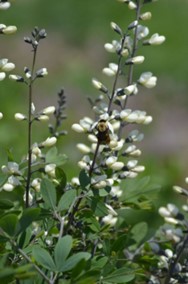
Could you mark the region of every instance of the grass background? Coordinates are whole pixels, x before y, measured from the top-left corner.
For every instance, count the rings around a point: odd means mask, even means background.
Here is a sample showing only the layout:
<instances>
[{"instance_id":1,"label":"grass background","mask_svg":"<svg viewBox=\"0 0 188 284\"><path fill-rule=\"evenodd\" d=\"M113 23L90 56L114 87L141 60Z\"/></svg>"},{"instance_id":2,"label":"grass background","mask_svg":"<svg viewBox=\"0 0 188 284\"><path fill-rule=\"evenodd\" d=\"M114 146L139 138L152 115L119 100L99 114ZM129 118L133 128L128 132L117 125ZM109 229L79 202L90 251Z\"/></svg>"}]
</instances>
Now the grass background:
<instances>
[{"instance_id":1,"label":"grass background","mask_svg":"<svg viewBox=\"0 0 188 284\"><path fill-rule=\"evenodd\" d=\"M67 98L67 110L68 118L63 126L69 133L68 137L63 138L59 144L60 151L69 155L69 161L65 169L69 176L74 175L77 171L76 163L80 156L75 147L77 142L84 142L84 137L74 133L71 129L71 124L90 113L87 97L98 95L91 84L91 78L96 77L105 82L105 77L101 73L101 69L114 58L105 52L103 43L110 42L115 36L110 27L110 21L117 22L120 26L125 28L134 18L134 12L129 10L126 6L114 0L57 0L53 2L44 0L21 0L12 2L12 8L4 12L0 12L1 22L8 25L12 24L18 26L18 32L14 35L7 37L1 37L0 58L7 57L11 61L16 63L15 73L23 75L23 67L31 65L32 54L29 45L23 42L23 37L29 35L34 26L47 29L48 37L40 45L37 63L37 68L48 67L49 77L37 81L34 91L34 102L38 110L51 104L56 104L57 98L56 94L63 85ZM187 94L188 86L187 76L188 32L187 28L188 20L187 16L188 0L161 0L152 4L145 5L144 11L151 11L153 16L151 21L143 23L149 27L151 34L157 32L166 36L166 41L161 47L144 47L139 53L146 56L146 61L135 71L135 79L142 71L152 71L158 78L158 84L156 88L151 90L143 90L140 94L129 101L129 107L144 110L153 116L154 122L149 126L141 128L145 135L145 139L140 146L143 152L140 163L146 165L146 174L151 175L153 179L161 184L164 195L169 196L169 190L173 184L183 183L183 179L187 174L188 146L188 133L187 129L188 111L188 98ZM1 165L5 162L4 148L11 148L17 160L25 154L26 124L13 121L15 112L27 113L27 89L22 85L6 80L0 84L1 110L4 114L4 119L0 122L1 142ZM42 125L38 123L34 126L33 141L39 141L48 135L47 122Z\"/></svg>"}]
</instances>

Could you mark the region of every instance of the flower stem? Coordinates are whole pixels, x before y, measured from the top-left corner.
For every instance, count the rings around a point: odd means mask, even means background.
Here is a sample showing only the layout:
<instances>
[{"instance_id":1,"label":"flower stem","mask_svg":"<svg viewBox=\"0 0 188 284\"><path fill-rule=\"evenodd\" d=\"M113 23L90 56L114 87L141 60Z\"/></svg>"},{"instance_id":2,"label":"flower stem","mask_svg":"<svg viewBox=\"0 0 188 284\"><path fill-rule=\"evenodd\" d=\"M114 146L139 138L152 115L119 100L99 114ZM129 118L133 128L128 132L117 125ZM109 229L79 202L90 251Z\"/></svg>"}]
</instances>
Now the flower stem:
<instances>
[{"instance_id":1,"label":"flower stem","mask_svg":"<svg viewBox=\"0 0 188 284\"><path fill-rule=\"evenodd\" d=\"M31 72L31 76L29 84L29 90L28 109L28 164L27 168L28 168L27 174L26 189L26 196L25 205L27 209L29 206L29 192L31 176L31 172L32 154L32 150L31 146L32 142L32 105L33 87L34 78L33 80L34 69L36 60L37 47L32 51L34 52L33 57L32 67Z\"/></svg>"}]
</instances>

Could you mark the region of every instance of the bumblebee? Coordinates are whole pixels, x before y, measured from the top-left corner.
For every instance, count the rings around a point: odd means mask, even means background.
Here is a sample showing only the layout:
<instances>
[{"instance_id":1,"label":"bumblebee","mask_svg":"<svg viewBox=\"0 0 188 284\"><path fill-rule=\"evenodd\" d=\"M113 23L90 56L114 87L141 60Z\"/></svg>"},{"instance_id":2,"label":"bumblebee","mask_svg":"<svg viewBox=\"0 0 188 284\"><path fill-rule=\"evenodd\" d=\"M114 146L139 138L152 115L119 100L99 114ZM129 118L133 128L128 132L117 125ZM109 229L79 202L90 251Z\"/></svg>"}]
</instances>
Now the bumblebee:
<instances>
[{"instance_id":1,"label":"bumblebee","mask_svg":"<svg viewBox=\"0 0 188 284\"><path fill-rule=\"evenodd\" d=\"M110 142L110 131L109 126L107 121L103 119L101 119L97 124L95 128L96 128L97 132L96 137L97 135L98 142L101 144L109 144Z\"/></svg>"}]
</instances>

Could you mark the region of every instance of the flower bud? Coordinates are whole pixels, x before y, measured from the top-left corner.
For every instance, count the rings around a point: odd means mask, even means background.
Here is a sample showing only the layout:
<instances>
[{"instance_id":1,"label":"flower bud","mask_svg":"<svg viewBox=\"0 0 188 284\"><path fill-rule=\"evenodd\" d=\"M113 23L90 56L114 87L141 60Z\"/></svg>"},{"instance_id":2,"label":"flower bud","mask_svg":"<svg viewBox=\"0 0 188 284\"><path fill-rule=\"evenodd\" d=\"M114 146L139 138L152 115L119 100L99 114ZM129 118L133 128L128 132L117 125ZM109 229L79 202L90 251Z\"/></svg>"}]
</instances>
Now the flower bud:
<instances>
[{"instance_id":1,"label":"flower bud","mask_svg":"<svg viewBox=\"0 0 188 284\"><path fill-rule=\"evenodd\" d=\"M15 26L8 26L2 30L3 34L6 34L7 35L15 33L17 31L17 27Z\"/></svg>"},{"instance_id":2,"label":"flower bud","mask_svg":"<svg viewBox=\"0 0 188 284\"><path fill-rule=\"evenodd\" d=\"M20 113L15 113L14 118L18 121L22 121L27 119L27 118L24 114Z\"/></svg>"},{"instance_id":3,"label":"flower bud","mask_svg":"<svg viewBox=\"0 0 188 284\"><path fill-rule=\"evenodd\" d=\"M8 2L1 2L0 5L0 10L6 10L12 5Z\"/></svg>"},{"instance_id":4,"label":"flower bud","mask_svg":"<svg viewBox=\"0 0 188 284\"><path fill-rule=\"evenodd\" d=\"M91 149L89 147L82 143L78 143L80 144L77 144L77 147L82 153L87 154L91 152Z\"/></svg>"},{"instance_id":5,"label":"flower bud","mask_svg":"<svg viewBox=\"0 0 188 284\"><path fill-rule=\"evenodd\" d=\"M56 164L49 164L45 166L45 169L44 169L47 174L53 177L55 177L55 172Z\"/></svg>"},{"instance_id":6,"label":"flower bud","mask_svg":"<svg viewBox=\"0 0 188 284\"><path fill-rule=\"evenodd\" d=\"M117 171L122 169L124 167L124 163L119 161L118 163L118 161L116 162L111 165L110 164L110 168Z\"/></svg>"},{"instance_id":7,"label":"flower bud","mask_svg":"<svg viewBox=\"0 0 188 284\"><path fill-rule=\"evenodd\" d=\"M84 128L79 124L73 124L71 128L73 128L71 129L79 133L84 133Z\"/></svg>"},{"instance_id":8,"label":"flower bud","mask_svg":"<svg viewBox=\"0 0 188 284\"><path fill-rule=\"evenodd\" d=\"M8 72L13 70L15 68L15 64L11 63L6 63L2 68L1 67L2 71Z\"/></svg>"},{"instance_id":9,"label":"flower bud","mask_svg":"<svg viewBox=\"0 0 188 284\"><path fill-rule=\"evenodd\" d=\"M148 41L149 44L152 45L159 45L163 43L166 39L164 35L163 37L161 34L161 36L157 33L155 33L155 35L154 33Z\"/></svg>"},{"instance_id":10,"label":"flower bud","mask_svg":"<svg viewBox=\"0 0 188 284\"><path fill-rule=\"evenodd\" d=\"M56 144L57 140L57 138L55 137L48 137L43 143L42 141L42 146L45 147L50 147Z\"/></svg>"},{"instance_id":11,"label":"flower bud","mask_svg":"<svg viewBox=\"0 0 188 284\"><path fill-rule=\"evenodd\" d=\"M42 113L46 115L53 114L55 111L55 107L53 106L48 106L50 107L46 107L46 108L42 110Z\"/></svg>"},{"instance_id":12,"label":"flower bud","mask_svg":"<svg viewBox=\"0 0 188 284\"><path fill-rule=\"evenodd\" d=\"M151 12L146 12L142 14L141 14L139 18L140 18L140 19L145 21L146 20L150 20L152 16Z\"/></svg>"},{"instance_id":13,"label":"flower bud","mask_svg":"<svg viewBox=\"0 0 188 284\"><path fill-rule=\"evenodd\" d=\"M39 69L36 73L36 77L40 78L48 75L48 73L47 68L43 68Z\"/></svg>"},{"instance_id":14,"label":"flower bud","mask_svg":"<svg viewBox=\"0 0 188 284\"><path fill-rule=\"evenodd\" d=\"M24 82L24 78L18 75L11 74L10 76L9 74L9 79L15 81L20 82Z\"/></svg>"}]
</instances>

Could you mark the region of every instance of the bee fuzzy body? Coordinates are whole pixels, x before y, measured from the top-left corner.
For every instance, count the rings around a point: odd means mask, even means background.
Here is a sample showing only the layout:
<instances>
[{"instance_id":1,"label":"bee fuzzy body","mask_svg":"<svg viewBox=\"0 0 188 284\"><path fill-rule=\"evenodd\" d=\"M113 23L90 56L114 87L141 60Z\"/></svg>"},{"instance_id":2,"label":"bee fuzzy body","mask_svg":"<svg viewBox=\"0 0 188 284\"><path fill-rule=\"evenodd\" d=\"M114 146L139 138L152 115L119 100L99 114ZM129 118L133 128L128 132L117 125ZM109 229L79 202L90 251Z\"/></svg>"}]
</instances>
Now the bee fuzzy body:
<instances>
[{"instance_id":1,"label":"bee fuzzy body","mask_svg":"<svg viewBox=\"0 0 188 284\"><path fill-rule=\"evenodd\" d=\"M109 128L108 124L106 120L101 119L96 126L97 132L98 130L97 136L96 134L99 143L102 144L109 144L110 142L110 137Z\"/></svg>"}]
</instances>

